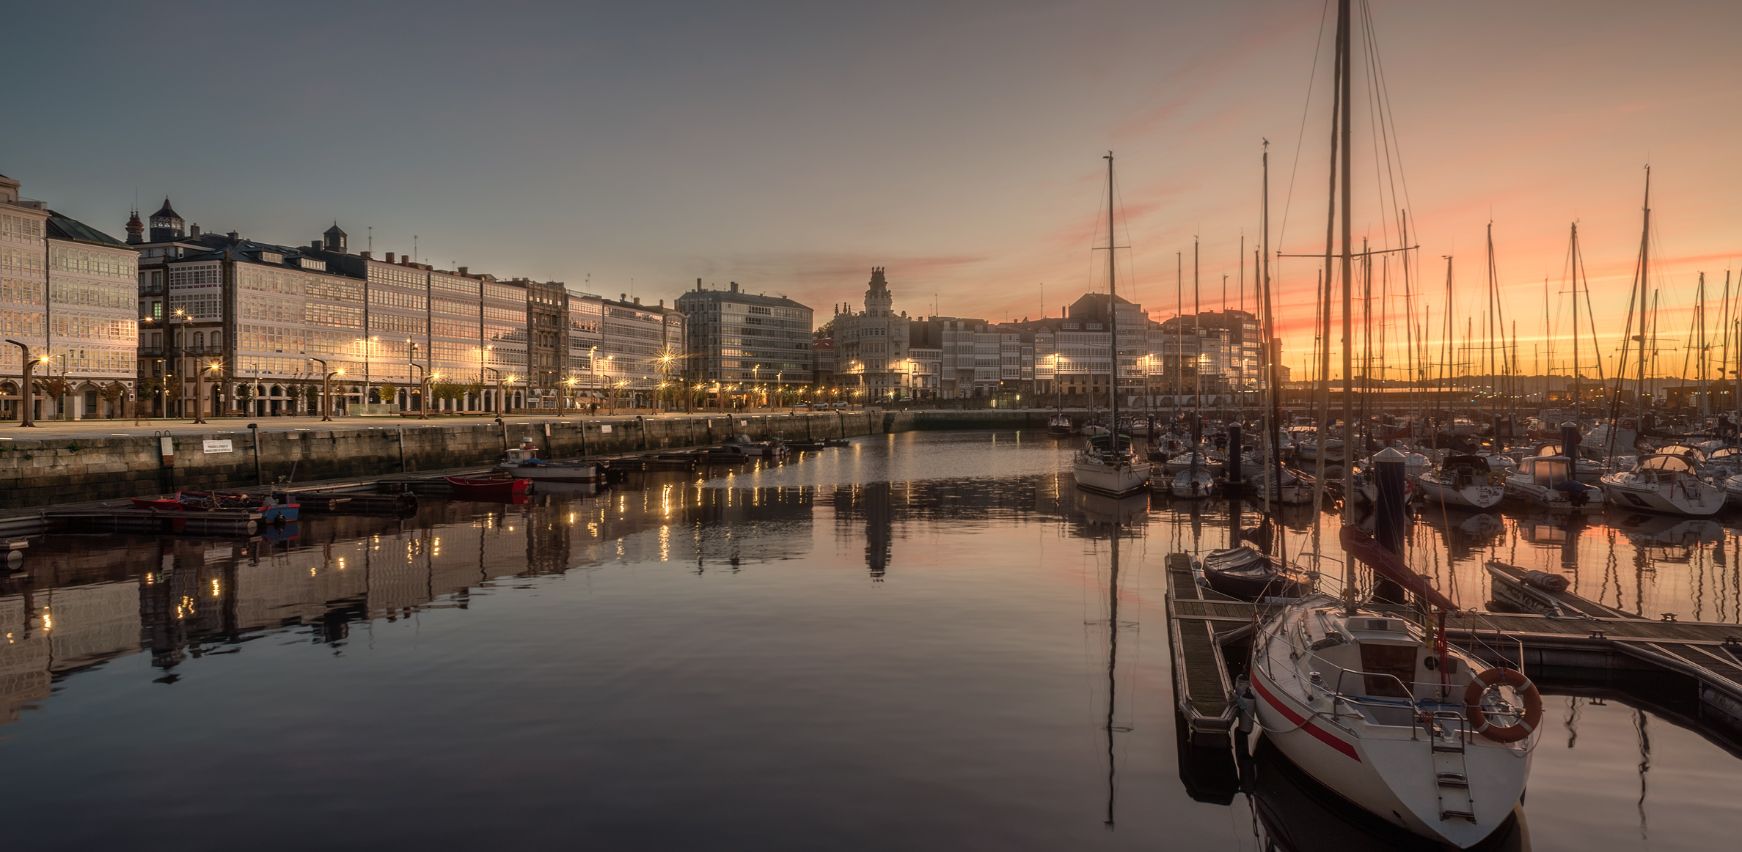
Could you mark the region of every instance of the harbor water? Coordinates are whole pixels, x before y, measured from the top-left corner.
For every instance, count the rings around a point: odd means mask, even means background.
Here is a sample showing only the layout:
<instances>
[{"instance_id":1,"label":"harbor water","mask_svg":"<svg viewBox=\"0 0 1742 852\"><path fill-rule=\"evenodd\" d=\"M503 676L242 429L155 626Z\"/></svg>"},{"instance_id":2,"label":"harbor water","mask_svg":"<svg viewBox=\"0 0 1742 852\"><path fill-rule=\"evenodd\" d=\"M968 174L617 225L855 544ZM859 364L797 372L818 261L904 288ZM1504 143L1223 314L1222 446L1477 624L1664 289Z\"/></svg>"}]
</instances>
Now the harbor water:
<instances>
[{"instance_id":1,"label":"harbor water","mask_svg":"<svg viewBox=\"0 0 1742 852\"><path fill-rule=\"evenodd\" d=\"M639 474L610 490L548 486L521 505L426 499L412 518L318 516L250 538L63 536L37 542L0 583L0 805L8 846L20 849L567 848L624 849L1395 849L1414 845L1333 798L1260 743L1231 760L1232 778L1181 759L1170 670L1163 556L1226 546L1232 526L1258 523L1254 506L1087 497L1072 486L1069 442L1018 432L904 432L728 472ZM1742 829L1742 760L1684 714L1595 688L1550 695L1525 804L1494 845L1533 850L1729 849ZM1685 521L1613 513L1585 520L1423 510L1410 530L1410 562L1466 608L1487 605L1489 559L1566 574L1576 593L1646 617L1742 623L1742 531L1733 520ZM1311 510L1282 518L1290 552L1310 548Z\"/></svg>"}]
</instances>

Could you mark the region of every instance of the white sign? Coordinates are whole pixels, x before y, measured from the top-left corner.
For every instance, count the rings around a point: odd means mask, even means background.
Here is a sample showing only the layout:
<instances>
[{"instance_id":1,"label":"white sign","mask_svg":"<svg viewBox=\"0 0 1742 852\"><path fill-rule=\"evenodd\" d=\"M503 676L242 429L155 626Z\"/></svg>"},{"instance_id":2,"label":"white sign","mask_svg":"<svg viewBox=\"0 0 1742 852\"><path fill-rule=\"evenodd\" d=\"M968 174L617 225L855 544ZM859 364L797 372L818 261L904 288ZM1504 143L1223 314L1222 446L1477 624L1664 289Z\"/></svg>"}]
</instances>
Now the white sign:
<instances>
[{"instance_id":1,"label":"white sign","mask_svg":"<svg viewBox=\"0 0 1742 852\"><path fill-rule=\"evenodd\" d=\"M608 424L602 424L600 428L602 434L608 434L612 432L612 425Z\"/></svg>"},{"instance_id":2,"label":"white sign","mask_svg":"<svg viewBox=\"0 0 1742 852\"><path fill-rule=\"evenodd\" d=\"M218 440L208 439L203 441L203 451L208 454L219 453L228 453L233 452L233 445L231 439L224 439Z\"/></svg>"}]
</instances>

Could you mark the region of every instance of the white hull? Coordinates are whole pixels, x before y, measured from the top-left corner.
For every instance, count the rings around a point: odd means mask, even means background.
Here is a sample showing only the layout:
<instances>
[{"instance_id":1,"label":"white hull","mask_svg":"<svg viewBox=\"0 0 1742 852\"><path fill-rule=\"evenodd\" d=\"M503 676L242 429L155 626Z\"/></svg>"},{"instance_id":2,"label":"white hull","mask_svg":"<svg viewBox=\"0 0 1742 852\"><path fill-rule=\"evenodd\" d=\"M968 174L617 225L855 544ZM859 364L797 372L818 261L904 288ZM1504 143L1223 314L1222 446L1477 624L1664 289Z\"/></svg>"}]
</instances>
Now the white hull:
<instances>
[{"instance_id":1,"label":"white hull","mask_svg":"<svg viewBox=\"0 0 1742 852\"><path fill-rule=\"evenodd\" d=\"M1474 484L1458 487L1442 482L1430 472L1417 478L1416 487L1427 501L1439 503L1446 506L1485 510L1498 505L1505 496L1504 487L1488 484Z\"/></svg>"},{"instance_id":2,"label":"white hull","mask_svg":"<svg viewBox=\"0 0 1742 852\"><path fill-rule=\"evenodd\" d=\"M1539 484L1527 476L1515 475L1508 477L1504 488L1506 496L1536 508L1556 513L1598 514L1605 509L1605 501L1601 491L1590 492L1584 503L1575 504L1564 491Z\"/></svg>"},{"instance_id":3,"label":"white hull","mask_svg":"<svg viewBox=\"0 0 1742 852\"><path fill-rule=\"evenodd\" d=\"M1214 489L1214 481L1208 474L1201 472L1195 477L1188 472L1174 475L1169 481L1169 492L1172 497L1183 499L1202 499L1212 496Z\"/></svg>"},{"instance_id":4,"label":"white hull","mask_svg":"<svg viewBox=\"0 0 1742 852\"><path fill-rule=\"evenodd\" d=\"M1530 765L1530 749L1521 743L1508 747L1450 729L1435 734L1409 720L1415 711L1403 704L1389 724L1380 724L1328 691L1347 687L1333 671L1314 684L1307 675L1318 674L1317 664L1300 655L1290 639L1291 621L1316 608L1336 603L1321 595L1293 605L1267 622L1256 636L1251 681L1256 712L1265 736L1299 768L1356 806L1419 835L1467 849L1485 839L1505 822L1522 796ZM1467 780L1467 786L1448 788L1439 783L1450 768L1453 753L1457 774Z\"/></svg>"},{"instance_id":5,"label":"white hull","mask_svg":"<svg viewBox=\"0 0 1742 852\"><path fill-rule=\"evenodd\" d=\"M1091 460L1079 459L1073 463L1073 475L1078 486L1093 492L1115 496L1124 496L1144 489L1148 484L1151 468L1149 462L1133 461L1112 464Z\"/></svg>"},{"instance_id":6,"label":"white hull","mask_svg":"<svg viewBox=\"0 0 1742 852\"><path fill-rule=\"evenodd\" d=\"M498 466L498 470L510 473L516 477L528 479L538 482L595 483L603 480L603 471L599 465L591 463L569 464L565 463L521 464L510 463Z\"/></svg>"},{"instance_id":7,"label":"white hull","mask_svg":"<svg viewBox=\"0 0 1742 852\"><path fill-rule=\"evenodd\" d=\"M1709 483L1691 479L1675 481L1644 480L1626 472L1604 476L1601 486L1610 503L1618 507L1695 518L1711 517L1724 507L1726 495L1723 490Z\"/></svg>"}]
</instances>

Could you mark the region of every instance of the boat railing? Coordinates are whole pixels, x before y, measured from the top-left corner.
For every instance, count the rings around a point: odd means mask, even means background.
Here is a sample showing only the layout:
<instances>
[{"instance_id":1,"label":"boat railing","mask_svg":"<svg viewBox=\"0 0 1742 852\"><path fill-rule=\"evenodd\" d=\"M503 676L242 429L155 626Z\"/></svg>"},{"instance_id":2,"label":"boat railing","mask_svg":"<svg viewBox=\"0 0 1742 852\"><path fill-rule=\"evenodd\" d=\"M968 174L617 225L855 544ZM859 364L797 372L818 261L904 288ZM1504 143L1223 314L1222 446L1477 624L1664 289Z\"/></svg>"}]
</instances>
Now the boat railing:
<instances>
[{"instance_id":1,"label":"boat railing","mask_svg":"<svg viewBox=\"0 0 1742 852\"><path fill-rule=\"evenodd\" d=\"M1316 654L1311 654L1308 659L1314 666L1314 687L1325 691L1333 703L1333 719L1342 705L1352 705L1362 717L1374 724L1391 727L1419 727L1424 718L1455 717L1463 719L1461 697L1454 697L1452 686L1438 681L1408 683L1395 674L1346 669ZM1381 684L1389 682L1396 685L1397 695L1376 695L1370 686L1375 678ZM1326 670L1316 667L1320 664L1336 672L1334 689L1326 685ZM1358 690L1346 688L1352 679Z\"/></svg>"}]
</instances>

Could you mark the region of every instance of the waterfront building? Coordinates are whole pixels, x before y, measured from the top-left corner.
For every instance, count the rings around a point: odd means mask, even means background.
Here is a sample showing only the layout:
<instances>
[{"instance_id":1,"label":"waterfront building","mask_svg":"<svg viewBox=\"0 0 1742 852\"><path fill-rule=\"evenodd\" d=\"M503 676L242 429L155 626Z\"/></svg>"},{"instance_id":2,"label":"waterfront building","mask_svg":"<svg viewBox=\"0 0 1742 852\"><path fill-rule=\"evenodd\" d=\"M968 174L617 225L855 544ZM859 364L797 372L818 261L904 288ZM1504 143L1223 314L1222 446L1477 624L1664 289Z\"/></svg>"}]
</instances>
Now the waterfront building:
<instances>
[{"instance_id":1,"label":"waterfront building","mask_svg":"<svg viewBox=\"0 0 1742 852\"><path fill-rule=\"evenodd\" d=\"M1148 392L1147 384L1158 362L1149 334L1154 325L1139 305L1119 297L1110 312L1108 294L1088 293L1065 308L1060 316L1011 325L1033 334L1033 389L1045 403L1063 405L1095 405L1107 399L1113 373L1108 351L1113 318L1117 321L1119 349L1118 386L1127 401L1134 404Z\"/></svg>"},{"instance_id":2,"label":"waterfront building","mask_svg":"<svg viewBox=\"0 0 1742 852\"><path fill-rule=\"evenodd\" d=\"M893 309L893 296L888 288L884 267L873 267L861 311L843 310L835 315L831 324L838 371L866 401L913 397L915 365L909 356L911 323L905 313L897 315Z\"/></svg>"},{"instance_id":3,"label":"waterfront building","mask_svg":"<svg viewBox=\"0 0 1742 852\"><path fill-rule=\"evenodd\" d=\"M138 331L134 285L137 274L137 254L120 241L20 194L21 182L0 174L0 341L15 340L27 346L36 360L33 417L117 417L130 410L135 391L134 360ZM17 346L0 342L0 419L18 419L22 413L24 352Z\"/></svg>"},{"instance_id":4,"label":"waterfront building","mask_svg":"<svg viewBox=\"0 0 1742 852\"><path fill-rule=\"evenodd\" d=\"M676 304L684 319L689 377L700 382L742 388L776 381L792 383L810 379L814 372L812 337L813 309L783 296L752 294L741 290L737 282L731 282L728 290L704 289L699 278L694 289L679 297Z\"/></svg>"}]
</instances>

